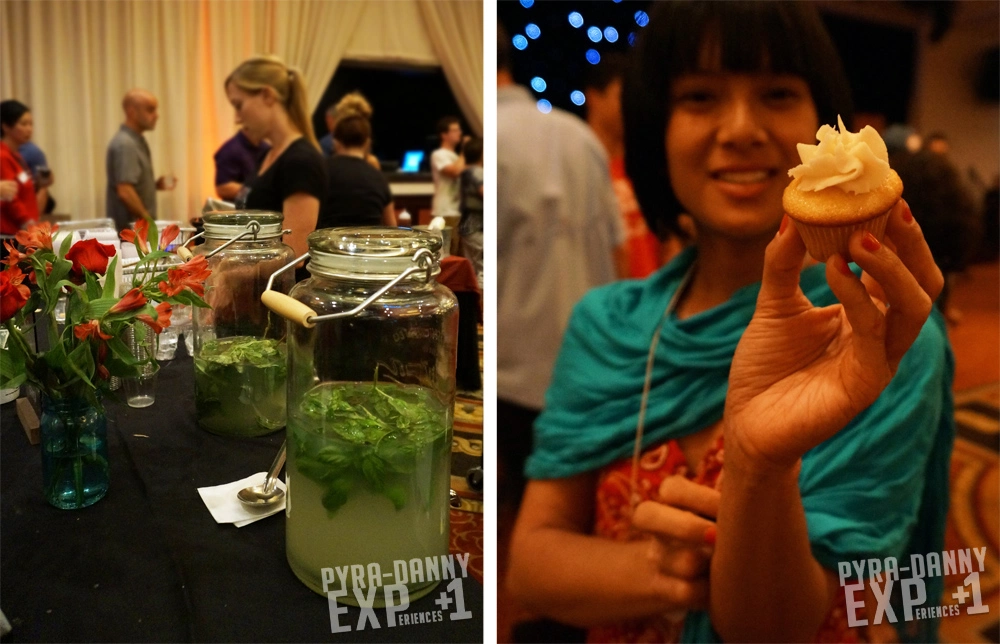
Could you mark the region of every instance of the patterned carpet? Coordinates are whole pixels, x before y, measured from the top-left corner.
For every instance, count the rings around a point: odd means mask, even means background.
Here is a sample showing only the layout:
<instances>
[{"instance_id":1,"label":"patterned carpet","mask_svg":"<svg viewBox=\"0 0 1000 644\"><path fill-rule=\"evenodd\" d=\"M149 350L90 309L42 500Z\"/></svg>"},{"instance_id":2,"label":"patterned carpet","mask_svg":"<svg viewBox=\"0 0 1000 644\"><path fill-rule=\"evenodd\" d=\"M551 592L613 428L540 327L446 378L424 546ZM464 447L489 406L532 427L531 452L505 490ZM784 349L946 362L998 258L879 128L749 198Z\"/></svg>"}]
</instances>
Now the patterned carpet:
<instances>
[{"instance_id":1,"label":"patterned carpet","mask_svg":"<svg viewBox=\"0 0 1000 644\"><path fill-rule=\"evenodd\" d=\"M476 391L457 391L453 431L451 487L460 497L461 507L451 509L452 540L451 553L470 553L469 568L473 576L482 583L483 579L483 494L471 489L466 477L471 468L483 465L483 395L481 389ZM479 338L480 369L482 369L482 325L479 326Z\"/></svg>"},{"instance_id":2,"label":"patterned carpet","mask_svg":"<svg viewBox=\"0 0 1000 644\"><path fill-rule=\"evenodd\" d=\"M946 549L987 548L986 569L980 576L982 604L989 607L989 613L968 616L963 609L960 615L941 619L940 635L942 641L955 643L1000 642L1000 559L1000 459L1000 382L956 393L956 417L958 436L954 448L951 467L951 501L946 536ZM944 602L949 605L958 604L949 587L953 579L948 577Z\"/></svg>"}]
</instances>

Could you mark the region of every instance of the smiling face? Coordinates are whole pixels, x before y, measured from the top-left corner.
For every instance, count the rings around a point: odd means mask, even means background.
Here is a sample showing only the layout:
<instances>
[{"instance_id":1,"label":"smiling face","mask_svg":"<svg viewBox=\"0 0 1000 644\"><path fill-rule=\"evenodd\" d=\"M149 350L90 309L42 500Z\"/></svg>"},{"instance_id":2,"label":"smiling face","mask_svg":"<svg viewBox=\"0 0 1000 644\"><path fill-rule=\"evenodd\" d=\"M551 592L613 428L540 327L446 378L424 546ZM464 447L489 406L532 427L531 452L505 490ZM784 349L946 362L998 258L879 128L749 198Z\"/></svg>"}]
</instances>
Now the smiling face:
<instances>
[{"instance_id":1,"label":"smiling face","mask_svg":"<svg viewBox=\"0 0 1000 644\"><path fill-rule=\"evenodd\" d=\"M782 193L790 181L787 171L800 163L796 143L814 143L819 119L807 83L798 76L765 73L735 73L723 71L703 71L682 75L673 83L671 93L671 113L667 123L666 142L669 176L677 198L694 220L700 232L711 232L742 238L773 234L783 216Z\"/></svg>"},{"instance_id":2,"label":"smiling face","mask_svg":"<svg viewBox=\"0 0 1000 644\"><path fill-rule=\"evenodd\" d=\"M22 145L31 139L33 131L33 120L30 112L25 112L13 126L9 127L5 125L2 128L3 136L13 141L15 145Z\"/></svg>"},{"instance_id":3,"label":"smiling face","mask_svg":"<svg viewBox=\"0 0 1000 644\"><path fill-rule=\"evenodd\" d=\"M244 91L231 82L226 85L227 96L235 111L235 123L241 127L248 138L252 141L259 141L266 137L272 122L273 101L269 102L266 98L265 91L253 93Z\"/></svg>"}]
</instances>

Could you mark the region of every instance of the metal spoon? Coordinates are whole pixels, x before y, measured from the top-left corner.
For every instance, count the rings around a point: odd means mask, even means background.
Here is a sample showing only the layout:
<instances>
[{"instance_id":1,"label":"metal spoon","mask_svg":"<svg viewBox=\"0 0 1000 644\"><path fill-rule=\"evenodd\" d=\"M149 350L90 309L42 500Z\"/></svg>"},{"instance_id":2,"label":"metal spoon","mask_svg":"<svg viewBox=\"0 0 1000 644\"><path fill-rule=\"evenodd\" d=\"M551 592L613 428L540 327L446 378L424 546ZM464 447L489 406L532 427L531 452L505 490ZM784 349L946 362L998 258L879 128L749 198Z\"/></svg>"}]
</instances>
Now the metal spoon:
<instances>
[{"instance_id":1,"label":"metal spoon","mask_svg":"<svg viewBox=\"0 0 1000 644\"><path fill-rule=\"evenodd\" d=\"M237 495L240 501L247 507L256 508L268 507L277 503L284 497L284 491L276 486L277 477L285 462L286 456L286 443L283 443L267 474L264 484L252 486L240 490Z\"/></svg>"}]
</instances>

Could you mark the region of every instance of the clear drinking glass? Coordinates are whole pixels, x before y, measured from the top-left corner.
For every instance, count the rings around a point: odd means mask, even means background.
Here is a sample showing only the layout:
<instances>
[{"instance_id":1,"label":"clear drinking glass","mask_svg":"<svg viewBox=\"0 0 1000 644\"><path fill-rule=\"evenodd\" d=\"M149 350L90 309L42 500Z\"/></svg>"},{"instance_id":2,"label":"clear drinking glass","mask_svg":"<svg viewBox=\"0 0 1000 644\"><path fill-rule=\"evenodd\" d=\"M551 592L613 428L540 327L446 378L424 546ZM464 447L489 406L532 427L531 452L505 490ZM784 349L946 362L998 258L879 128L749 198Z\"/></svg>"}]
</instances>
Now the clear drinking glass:
<instances>
[{"instance_id":1,"label":"clear drinking glass","mask_svg":"<svg viewBox=\"0 0 1000 644\"><path fill-rule=\"evenodd\" d=\"M125 334L125 341L133 356L142 362L139 376L122 379L128 406L135 408L145 408L154 404L156 383L159 366L155 359L156 349L156 334L141 324L137 327L130 327Z\"/></svg>"}]
</instances>

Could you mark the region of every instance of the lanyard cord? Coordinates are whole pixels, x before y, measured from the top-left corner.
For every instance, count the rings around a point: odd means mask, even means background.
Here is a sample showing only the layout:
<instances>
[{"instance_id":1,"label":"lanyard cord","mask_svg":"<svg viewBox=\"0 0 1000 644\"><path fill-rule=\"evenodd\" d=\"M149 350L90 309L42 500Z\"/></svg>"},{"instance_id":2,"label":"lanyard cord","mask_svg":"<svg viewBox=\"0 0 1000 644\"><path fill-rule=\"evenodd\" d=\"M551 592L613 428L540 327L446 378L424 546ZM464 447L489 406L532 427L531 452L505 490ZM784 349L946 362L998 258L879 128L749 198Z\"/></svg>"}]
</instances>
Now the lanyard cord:
<instances>
[{"instance_id":1,"label":"lanyard cord","mask_svg":"<svg viewBox=\"0 0 1000 644\"><path fill-rule=\"evenodd\" d=\"M631 468L630 495L630 513L634 511L639 502L638 485L638 471L643 437L646 412L656 351L663 326L669 316L674 310L681 296L686 289L693 275L696 264L694 262L684 276L666 307L662 317L657 326L650 344L647 360L644 382L637 424Z\"/></svg>"}]
</instances>

